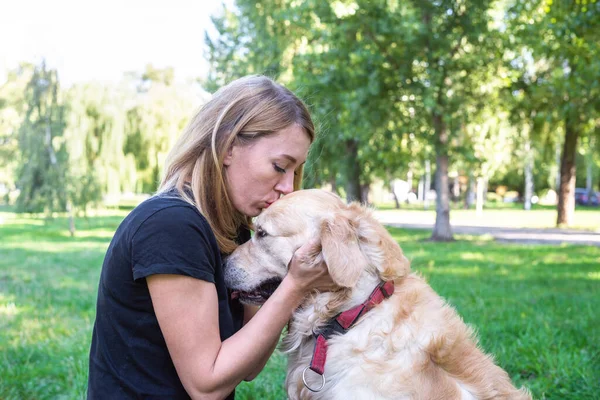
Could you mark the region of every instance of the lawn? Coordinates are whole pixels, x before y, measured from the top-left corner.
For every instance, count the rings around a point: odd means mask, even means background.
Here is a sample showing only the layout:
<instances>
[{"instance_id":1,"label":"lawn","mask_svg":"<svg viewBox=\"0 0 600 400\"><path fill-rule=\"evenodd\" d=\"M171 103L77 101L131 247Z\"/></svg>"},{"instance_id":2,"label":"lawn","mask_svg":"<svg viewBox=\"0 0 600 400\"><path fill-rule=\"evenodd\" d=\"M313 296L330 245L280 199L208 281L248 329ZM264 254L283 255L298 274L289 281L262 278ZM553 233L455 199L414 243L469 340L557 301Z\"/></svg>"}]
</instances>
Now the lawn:
<instances>
[{"instance_id":1,"label":"lawn","mask_svg":"<svg viewBox=\"0 0 600 400\"><path fill-rule=\"evenodd\" d=\"M392 233L412 261L413 269L424 275L435 289L457 308L466 321L477 329L482 347L493 354L517 384L528 386L536 399L599 399L600 363L600 248L579 246L533 246L500 244L471 237L459 237L457 242L437 244L426 241L428 232L391 229ZM78 231L75 239L68 236L66 220L60 218L47 222L37 218L17 216L9 212L0 212L0 399L84 399L87 375L87 358L95 309L96 292L101 263L111 237L126 211L114 211L78 221ZM284 399L282 387L285 373L285 358L277 353L255 382L243 383L238 389L239 399Z\"/></svg>"}]
</instances>

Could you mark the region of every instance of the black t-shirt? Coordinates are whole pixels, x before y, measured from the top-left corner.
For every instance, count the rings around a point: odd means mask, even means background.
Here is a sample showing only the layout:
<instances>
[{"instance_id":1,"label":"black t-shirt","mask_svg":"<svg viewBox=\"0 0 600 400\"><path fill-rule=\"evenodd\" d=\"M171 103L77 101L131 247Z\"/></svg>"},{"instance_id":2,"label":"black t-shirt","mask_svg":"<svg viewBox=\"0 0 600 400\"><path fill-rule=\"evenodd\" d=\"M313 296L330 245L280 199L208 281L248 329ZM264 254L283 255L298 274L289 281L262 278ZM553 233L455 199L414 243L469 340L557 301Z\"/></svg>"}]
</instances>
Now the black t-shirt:
<instances>
[{"instance_id":1,"label":"black t-shirt","mask_svg":"<svg viewBox=\"0 0 600 400\"><path fill-rule=\"evenodd\" d=\"M241 328L243 321L243 306L237 301L230 300L224 281L221 256L216 240L208 223L195 207L186 202L174 192L152 197L138 206L126 217L117 230L106 253L99 282L96 319L93 331L89 363L88 399L189 399L172 362L155 314L145 277L155 274L181 274L214 283L217 291L219 304L219 324L221 340L225 340ZM251 235L245 229L238 239L240 243L247 241ZM226 399L234 399L233 393Z\"/></svg>"}]
</instances>

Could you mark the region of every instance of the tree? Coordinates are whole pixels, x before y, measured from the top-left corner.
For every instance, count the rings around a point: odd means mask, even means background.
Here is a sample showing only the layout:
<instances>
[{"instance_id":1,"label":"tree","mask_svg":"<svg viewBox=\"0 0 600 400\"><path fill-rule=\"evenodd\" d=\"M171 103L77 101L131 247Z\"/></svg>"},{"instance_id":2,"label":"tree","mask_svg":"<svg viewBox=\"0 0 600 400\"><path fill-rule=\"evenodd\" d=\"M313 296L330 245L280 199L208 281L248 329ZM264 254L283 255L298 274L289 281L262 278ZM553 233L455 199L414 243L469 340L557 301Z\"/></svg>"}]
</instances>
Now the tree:
<instances>
[{"instance_id":1,"label":"tree","mask_svg":"<svg viewBox=\"0 0 600 400\"><path fill-rule=\"evenodd\" d=\"M306 94L309 103L314 105L312 113L317 125L324 127L310 154L307 169L308 185L329 182L335 187L343 183L347 200L362 200L362 187L370 182L371 176L368 147L376 136L382 148L392 152L397 151L398 135L390 131L390 125L400 114L391 105L399 95L397 82L400 76L381 49L393 42L398 48L394 26L400 21L401 13L390 13L387 2L380 1L371 3L359 2L354 6L333 2L311 1L298 3L289 1L266 1L256 2L238 1L236 12L225 12L224 16L214 22L220 34L217 38L207 38L213 67L213 81L220 83L245 74L265 71L279 77L281 81L297 92ZM391 174L392 165L388 165L385 169Z\"/></svg>"},{"instance_id":2,"label":"tree","mask_svg":"<svg viewBox=\"0 0 600 400\"><path fill-rule=\"evenodd\" d=\"M462 133L461 129L466 126L478 111L491 90L487 83L498 67L501 44L497 29L493 27L491 13L494 1L473 1L468 3L450 0L440 1L412 1L411 5L417 18L420 28L408 45L414 50L411 88L424 106L416 111L429 116L428 126L429 130L428 137L434 147L436 159L436 220L432 236L433 240L452 240L452 235L449 218L449 189L448 172L450 165L450 156L453 144Z\"/></svg>"},{"instance_id":3,"label":"tree","mask_svg":"<svg viewBox=\"0 0 600 400\"><path fill-rule=\"evenodd\" d=\"M135 173L134 162L123 154L126 98L134 98L135 92L124 93L118 87L93 83L83 83L72 86L67 93L69 109L65 134L67 149L69 153L69 190L73 206L79 211L86 213L88 205L96 203L104 196L115 198L132 185L131 175Z\"/></svg>"},{"instance_id":4,"label":"tree","mask_svg":"<svg viewBox=\"0 0 600 400\"><path fill-rule=\"evenodd\" d=\"M548 162L554 155L556 146L559 139L556 129L552 129L549 120L553 119L554 110L549 109L547 102L549 89L546 83L546 62L534 63L529 54L525 53L516 59L512 58L508 60L512 67L514 75L510 84L506 86L504 101L509 113L509 119L518 134L514 136L515 154L519 156L514 162L518 165L523 164L524 176L524 206L526 210L530 209L535 177L533 171L535 161ZM538 171L537 176L544 175Z\"/></svg>"},{"instance_id":5,"label":"tree","mask_svg":"<svg viewBox=\"0 0 600 400\"><path fill-rule=\"evenodd\" d=\"M579 137L594 126L593 122L598 116L600 93L600 17L600 3L583 1L574 3L561 1L555 2L541 0L533 2L515 2L507 11L516 40L527 49L537 63L544 66L544 76L537 89L545 92L545 102L548 122L562 125L564 133L560 170L560 182L557 211L557 226L571 225L574 211L574 195L576 171L576 156Z\"/></svg>"},{"instance_id":6,"label":"tree","mask_svg":"<svg viewBox=\"0 0 600 400\"><path fill-rule=\"evenodd\" d=\"M211 18L218 34L212 38L207 32L205 39L208 48L207 57L210 65L209 74L204 84L207 90L212 92L233 80L249 74L259 74L281 78L281 74L289 65L289 59L284 59L284 54L297 35L293 32L294 28L289 22L286 24L286 3L272 0L266 1L259 1L237 0L234 7L224 7L222 15Z\"/></svg>"},{"instance_id":7,"label":"tree","mask_svg":"<svg viewBox=\"0 0 600 400\"><path fill-rule=\"evenodd\" d=\"M136 179L136 191L146 193L155 192L160 181L160 175L168 152L174 144L178 136L188 122L192 115L193 110L198 106L199 100L189 89L177 86L170 79L164 80L163 76L168 72L159 73L154 68L149 68L142 78L142 90L138 92L134 103L129 105L125 113L124 134L120 149L126 158L134 159ZM150 80L154 76L159 80Z\"/></svg>"},{"instance_id":8,"label":"tree","mask_svg":"<svg viewBox=\"0 0 600 400\"><path fill-rule=\"evenodd\" d=\"M17 187L21 190L17 202L17 210L23 212L46 212L49 216L52 212L66 210L67 202L66 179L68 156L62 136L65 128L65 107L60 96L57 71L48 69L43 61L40 65L35 67L33 74L25 90L25 116L19 129L19 146L21 157L19 161Z\"/></svg>"},{"instance_id":9,"label":"tree","mask_svg":"<svg viewBox=\"0 0 600 400\"><path fill-rule=\"evenodd\" d=\"M7 193L16 188L15 175L16 170L20 158L19 141L19 128L23 120L25 113L25 89L32 77L34 70L34 65L23 63L18 67L8 73L7 80L0 88L0 185Z\"/></svg>"}]
</instances>

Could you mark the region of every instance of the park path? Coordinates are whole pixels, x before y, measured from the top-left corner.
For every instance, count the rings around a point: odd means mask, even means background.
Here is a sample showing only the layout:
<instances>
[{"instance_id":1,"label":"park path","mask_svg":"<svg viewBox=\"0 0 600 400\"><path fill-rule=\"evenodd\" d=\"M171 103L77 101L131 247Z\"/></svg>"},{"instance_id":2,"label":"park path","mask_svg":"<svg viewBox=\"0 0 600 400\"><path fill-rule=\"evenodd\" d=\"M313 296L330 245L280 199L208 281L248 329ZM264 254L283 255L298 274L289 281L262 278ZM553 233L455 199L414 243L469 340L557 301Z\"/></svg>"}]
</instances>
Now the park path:
<instances>
[{"instance_id":1,"label":"park path","mask_svg":"<svg viewBox=\"0 0 600 400\"><path fill-rule=\"evenodd\" d=\"M581 230L550 228L546 229L528 228L516 228L493 226L453 224L452 229L454 234L483 235L488 235L493 237L496 241L529 244L549 244L558 245L565 243L600 247L600 231L594 232ZM433 227L433 223L429 222L401 221L399 213L379 212L374 212L376 218L385 225L402 228L411 229L420 229L432 231Z\"/></svg>"}]
</instances>

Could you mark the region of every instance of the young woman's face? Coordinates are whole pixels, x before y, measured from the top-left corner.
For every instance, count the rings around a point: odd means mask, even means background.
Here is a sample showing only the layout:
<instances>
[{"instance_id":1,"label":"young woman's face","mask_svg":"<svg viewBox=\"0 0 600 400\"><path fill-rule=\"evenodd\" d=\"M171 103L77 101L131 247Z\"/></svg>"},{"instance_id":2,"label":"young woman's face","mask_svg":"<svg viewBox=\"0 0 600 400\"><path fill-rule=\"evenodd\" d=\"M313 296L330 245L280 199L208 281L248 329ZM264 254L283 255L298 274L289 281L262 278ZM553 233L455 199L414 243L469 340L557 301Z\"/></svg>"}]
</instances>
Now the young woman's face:
<instances>
[{"instance_id":1,"label":"young woman's face","mask_svg":"<svg viewBox=\"0 0 600 400\"><path fill-rule=\"evenodd\" d=\"M295 170L305 162L310 144L310 139L307 133L298 125L294 124L274 134L260 138L248 145L234 145L226 156L224 162L229 195L235 208L244 215L251 217L257 216L264 209L284 195L293 192Z\"/></svg>"}]
</instances>

